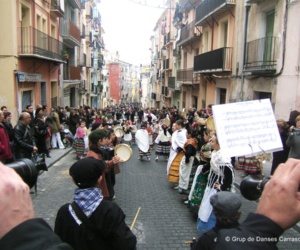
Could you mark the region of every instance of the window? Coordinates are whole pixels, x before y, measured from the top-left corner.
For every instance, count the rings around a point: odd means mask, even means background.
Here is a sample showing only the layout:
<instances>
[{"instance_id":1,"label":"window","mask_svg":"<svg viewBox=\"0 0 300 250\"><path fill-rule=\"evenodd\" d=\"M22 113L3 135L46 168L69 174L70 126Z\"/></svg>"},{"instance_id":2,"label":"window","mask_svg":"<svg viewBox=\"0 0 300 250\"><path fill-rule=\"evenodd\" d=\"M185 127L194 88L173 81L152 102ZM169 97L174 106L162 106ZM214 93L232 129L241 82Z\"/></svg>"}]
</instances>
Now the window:
<instances>
[{"instance_id":1,"label":"window","mask_svg":"<svg viewBox=\"0 0 300 250\"><path fill-rule=\"evenodd\" d=\"M220 48L225 47L229 46L228 45L228 20L220 22L220 26L219 24L220 30Z\"/></svg>"}]
</instances>

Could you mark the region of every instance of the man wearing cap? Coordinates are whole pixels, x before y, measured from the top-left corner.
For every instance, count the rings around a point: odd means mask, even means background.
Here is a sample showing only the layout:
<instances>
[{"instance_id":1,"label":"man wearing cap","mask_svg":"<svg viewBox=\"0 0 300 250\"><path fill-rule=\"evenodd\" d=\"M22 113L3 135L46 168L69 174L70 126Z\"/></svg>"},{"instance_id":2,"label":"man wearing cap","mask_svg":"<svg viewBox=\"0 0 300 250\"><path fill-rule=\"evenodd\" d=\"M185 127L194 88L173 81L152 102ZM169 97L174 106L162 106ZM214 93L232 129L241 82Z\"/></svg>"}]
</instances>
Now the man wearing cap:
<instances>
[{"instance_id":1,"label":"man wearing cap","mask_svg":"<svg viewBox=\"0 0 300 250\"><path fill-rule=\"evenodd\" d=\"M239 210L241 206L241 200L240 195L230 192L226 191L222 191L215 194L210 198L210 202L213 208L213 212L216 217L216 226L212 229L205 233L201 235L196 243L192 243L191 250L203 250L214 249L216 244L219 230L224 229L234 228L239 226L238 220L239 220L241 214Z\"/></svg>"},{"instance_id":2,"label":"man wearing cap","mask_svg":"<svg viewBox=\"0 0 300 250\"><path fill-rule=\"evenodd\" d=\"M110 142L110 133L107 131L103 129L98 129L94 131L89 135L89 150L87 154L87 157L92 157L97 159L104 160L106 163L106 167L102 175L102 182L100 183L100 187L102 191L103 196L107 199L112 200L114 196L113 186L111 185L110 180L110 173L114 168L118 168L118 162L120 161L120 157L116 156L112 157L110 160L106 152L101 147L107 146Z\"/></svg>"},{"instance_id":3,"label":"man wearing cap","mask_svg":"<svg viewBox=\"0 0 300 250\"><path fill-rule=\"evenodd\" d=\"M69 168L69 173L77 187L74 194L74 200L71 204L67 203L60 208L57 214L54 231L63 241L69 244L75 249L81 250L100 249L105 249L109 250L116 249L136 249L136 238L125 223L125 215L120 207L115 203L104 199L100 187L100 183L102 179L102 174L107 166L104 161L90 157L79 160Z\"/></svg>"}]
</instances>

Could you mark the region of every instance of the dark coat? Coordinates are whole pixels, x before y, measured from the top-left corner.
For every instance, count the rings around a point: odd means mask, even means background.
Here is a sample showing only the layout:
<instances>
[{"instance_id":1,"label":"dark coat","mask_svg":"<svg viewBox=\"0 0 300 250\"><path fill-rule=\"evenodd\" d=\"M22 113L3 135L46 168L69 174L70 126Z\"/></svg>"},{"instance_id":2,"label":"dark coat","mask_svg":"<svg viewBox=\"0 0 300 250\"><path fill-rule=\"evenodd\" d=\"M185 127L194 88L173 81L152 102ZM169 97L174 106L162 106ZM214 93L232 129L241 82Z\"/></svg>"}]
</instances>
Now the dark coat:
<instances>
[{"instance_id":1,"label":"dark coat","mask_svg":"<svg viewBox=\"0 0 300 250\"><path fill-rule=\"evenodd\" d=\"M20 224L0 239L0 250L8 250L15 249L13 250L32 249L63 250L73 250L70 246L65 243L62 243L58 236L54 234L49 225L42 219L35 218L35 219L28 220Z\"/></svg>"},{"instance_id":2,"label":"dark coat","mask_svg":"<svg viewBox=\"0 0 300 250\"><path fill-rule=\"evenodd\" d=\"M88 250L95 249L108 250L121 249L125 250L136 249L136 238L129 228L125 223L125 216L122 210L116 203L106 200L102 200L100 204L89 218L90 222L94 224L97 228L98 233L96 238L91 236L91 234L87 233L87 228L84 224L78 225L72 216L69 211L69 204L63 205L58 211L55 223L55 233L65 242L71 245L76 250ZM89 240L87 236L94 239Z\"/></svg>"},{"instance_id":3,"label":"dark coat","mask_svg":"<svg viewBox=\"0 0 300 250\"><path fill-rule=\"evenodd\" d=\"M35 140L30 127L29 125L24 125L20 122L18 122L14 129L15 152L15 154L16 159L26 158L31 159L34 146L35 146Z\"/></svg>"}]
</instances>

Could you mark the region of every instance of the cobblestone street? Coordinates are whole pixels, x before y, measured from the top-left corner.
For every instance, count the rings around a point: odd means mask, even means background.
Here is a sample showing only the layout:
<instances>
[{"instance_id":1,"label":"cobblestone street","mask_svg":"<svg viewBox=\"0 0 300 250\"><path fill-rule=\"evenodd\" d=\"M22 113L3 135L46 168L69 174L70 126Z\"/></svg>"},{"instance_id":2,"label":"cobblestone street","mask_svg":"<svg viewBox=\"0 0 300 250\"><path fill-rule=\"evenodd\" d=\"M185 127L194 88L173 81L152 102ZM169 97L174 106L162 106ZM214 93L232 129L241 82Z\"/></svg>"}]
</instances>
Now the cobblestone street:
<instances>
[{"instance_id":1,"label":"cobblestone street","mask_svg":"<svg viewBox=\"0 0 300 250\"><path fill-rule=\"evenodd\" d=\"M150 162L138 160L138 151L136 146L133 146L133 155L130 161L121 164L121 173L117 175L117 183L115 188L116 194L116 198L115 202L121 207L126 215L126 222L130 227L140 206L140 211L135 224L133 231L138 240L137 249L191 249L185 242L190 240L198 235L196 228L196 221L181 200L183 198L166 179L166 162L162 161L156 162L153 154ZM38 196L32 195L37 218L42 217L53 227L57 211L62 204L72 201L73 194L75 186L72 182L68 172L69 167L75 162L75 155L73 151L63 157L50 168L48 172L44 172L39 178L38 185ZM250 211L255 211L257 203L248 201L243 199L241 222ZM278 242L279 249L298 249L299 242ZM299 237L299 233L292 229L287 231L283 236L286 237Z\"/></svg>"}]
</instances>

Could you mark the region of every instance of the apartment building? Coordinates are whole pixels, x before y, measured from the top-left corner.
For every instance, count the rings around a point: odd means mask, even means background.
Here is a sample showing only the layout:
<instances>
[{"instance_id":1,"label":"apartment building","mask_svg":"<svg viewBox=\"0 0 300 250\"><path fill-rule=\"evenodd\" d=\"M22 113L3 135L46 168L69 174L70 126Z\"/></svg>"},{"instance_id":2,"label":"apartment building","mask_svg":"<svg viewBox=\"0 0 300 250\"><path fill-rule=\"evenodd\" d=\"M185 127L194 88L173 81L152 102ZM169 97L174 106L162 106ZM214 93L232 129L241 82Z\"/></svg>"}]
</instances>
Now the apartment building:
<instances>
[{"instance_id":1,"label":"apartment building","mask_svg":"<svg viewBox=\"0 0 300 250\"><path fill-rule=\"evenodd\" d=\"M203 108L210 104L221 104L233 102L270 98L273 106L276 118L282 118L287 120L290 110L299 109L299 34L299 30L295 24L299 22L300 2L295 0L274 1L270 0L246 0L242 1L230 0L178 0L175 8L170 8L169 1L166 5L166 9L162 14L155 27L151 45L152 63L157 74L152 89L152 103L156 104L162 100L157 97L163 93L158 87L167 86L171 91L171 101L163 103L183 109L190 107ZM167 14L170 9L175 9L173 17L173 25L176 29L173 45L173 56L163 42L162 28L168 27ZM161 53L166 53L165 58L173 57L172 74L167 76L169 82L164 79L163 73L170 72L165 70L164 58ZM175 89L170 88L172 80L175 75Z\"/></svg>"},{"instance_id":2,"label":"apartment building","mask_svg":"<svg viewBox=\"0 0 300 250\"><path fill-rule=\"evenodd\" d=\"M1 105L7 105L13 116L13 123L15 124L21 111L28 105L33 105L34 107L39 104L50 106L56 106L59 101L59 89L62 84L59 77L60 73L60 65L65 63L62 52L63 44L60 40L59 18L65 16L64 1L49 1L39 0L35 1L23 0L4 0L0 2L0 11L3 22L0 26L1 33L3 34L0 47L0 79Z\"/></svg>"}]
</instances>

